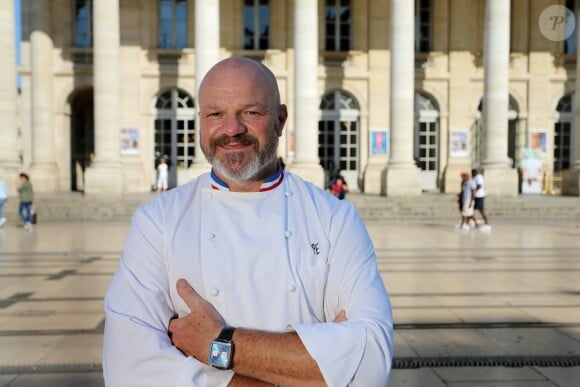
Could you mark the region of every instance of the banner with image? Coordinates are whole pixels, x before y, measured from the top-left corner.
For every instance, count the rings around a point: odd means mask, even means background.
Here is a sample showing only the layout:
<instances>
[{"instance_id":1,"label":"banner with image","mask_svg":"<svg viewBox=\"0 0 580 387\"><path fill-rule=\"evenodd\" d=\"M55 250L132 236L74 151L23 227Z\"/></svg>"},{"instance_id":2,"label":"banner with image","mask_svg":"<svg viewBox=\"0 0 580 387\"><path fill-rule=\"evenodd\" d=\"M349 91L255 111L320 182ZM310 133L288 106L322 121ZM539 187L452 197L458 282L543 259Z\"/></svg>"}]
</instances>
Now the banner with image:
<instances>
[{"instance_id":1,"label":"banner with image","mask_svg":"<svg viewBox=\"0 0 580 387\"><path fill-rule=\"evenodd\" d=\"M137 129L133 128L122 128L120 134L120 141L121 155L125 156L128 155L139 155L139 133Z\"/></svg>"},{"instance_id":2,"label":"banner with image","mask_svg":"<svg viewBox=\"0 0 580 387\"><path fill-rule=\"evenodd\" d=\"M380 156L378 155L386 156L389 151L388 141L389 143L389 134L387 130L371 130L370 135L370 147L369 152L371 156Z\"/></svg>"},{"instance_id":3,"label":"banner with image","mask_svg":"<svg viewBox=\"0 0 580 387\"><path fill-rule=\"evenodd\" d=\"M531 150L545 154L547 149L547 144L546 146L547 140L547 133L544 131L535 131L530 133L530 148Z\"/></svg>"},{"instance_id":4,"label":"banner with image","mask_svg":"<svg viewBox=\"0 0 580 387\"><path fill-rule=\"evenodd\" d=\"M458 158L461 157L469 157L468 135L468 131L451 131L450 134L450 157Z\"/></svg>"}]
</instances>

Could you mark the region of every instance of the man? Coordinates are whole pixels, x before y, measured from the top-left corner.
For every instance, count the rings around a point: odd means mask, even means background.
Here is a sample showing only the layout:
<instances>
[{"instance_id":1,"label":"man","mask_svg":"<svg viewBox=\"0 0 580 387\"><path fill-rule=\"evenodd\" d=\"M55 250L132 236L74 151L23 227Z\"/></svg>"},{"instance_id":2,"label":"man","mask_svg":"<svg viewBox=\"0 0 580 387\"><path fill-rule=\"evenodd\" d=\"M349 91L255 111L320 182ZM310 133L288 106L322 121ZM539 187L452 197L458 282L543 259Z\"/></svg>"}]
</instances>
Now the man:
<instances>
[{"instance_id":1,"label":"man","mask_svg":"<svg viewBox=\"0 0 580 387\"><path fill-rule=\"evenodd\" d=\"M482 230L492 228L489 225L487 215L485 211L485 199L484 182L484 178L482 174L476 169L472 169L471 173L472 177L472 185L475 192L475 199L474 210L478 210L484 220L485 226L482 226Z\"/></svg>"},{"instance_id":2,"label":"man","mask_svg":"<svg viewBox=\"0 0 580 387\"><path fill-rule=\"evenodd\" d=\"M386 386L391 368L393 338L390 302L377 268L374 250L366 229L351 204L341 201L282 169L276 161L277 144L287 117L287 107L281 103L275 77L266 67L250 59L230 58L218 63L206 74L198 93L202 151L212 166L211 172L161 195L135 212L119 267L109 287L105 300L106 321L103 356L104 375L107 386L283 386L346 385Z\"/></svg>"}]
</instances>

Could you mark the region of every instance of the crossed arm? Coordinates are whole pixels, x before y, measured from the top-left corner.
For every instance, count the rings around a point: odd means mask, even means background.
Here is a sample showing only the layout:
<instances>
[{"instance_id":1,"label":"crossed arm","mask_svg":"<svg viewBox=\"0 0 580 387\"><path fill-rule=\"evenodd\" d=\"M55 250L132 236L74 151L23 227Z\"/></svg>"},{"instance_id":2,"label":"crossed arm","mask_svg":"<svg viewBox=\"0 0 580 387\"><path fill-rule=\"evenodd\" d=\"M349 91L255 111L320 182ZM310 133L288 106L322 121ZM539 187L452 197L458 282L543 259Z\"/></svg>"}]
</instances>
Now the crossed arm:
<instances>
[{"instance_id":1,"label":"crossed arm","mask_svg":"<svg viewBox=\"0 0 580 387\"><path fill-rule=\"evenodd\" d=\"M322 374L329 385L386 385L392 357L392 317L387 293L377 271L373 248L366 235L357 235L349 218L339 224L349 225L349 239L334 238L338 241L336 248L346 260L337 267L336 263L325 287L325 319L319 323L299 322L292 323L295 332L275 333L241 329L236 330L233 339L236 346L233 361L233 371L222 371L207 366L207 357L210 341L217 337L225 322L211 304L202 299L185 281L179 281L177 298L172 290L176 288L171 275L159 275L168 269L159 246L163 246L162 233L154 219L143 211L137 211L134 224L129 233L120 266L109 287L105 301L106 314L103 356L103 367L106 385L111 387L148 386L200 386L209 385L254 386L278 384L287 385L314 385L323 383ZM196 312L172 320L176 310ZM348 310L348 322L341 311L332 323L334 313L342 309Z\"/></svg>"},{"instance_id":2,"label":"crossed arm","mask_svg":"<svg viewBox=\"0 0 580 387\"><path fill-rule=\"evenodd\" d=\"M233 370L235 374L229 385L234 386L265 386L275 384L280 384L286 386L312 386L325 385L322 375L317 364L307 351L296 332L276 333L237 328L233 337L235 346L233 362ZM190 314L182 318L172 320L169 325L169 333L173 344L185 354L195 358L206 365L209 343L217 336L225 324L223 319L211 304L202 298L198 294L184 279L179 279L176 286L178 293L191 310ZM346 313L342 310L336 317L334 322L346 321ZM195 331L195 335L190 334Z\"/></svg>"}]
</instances>

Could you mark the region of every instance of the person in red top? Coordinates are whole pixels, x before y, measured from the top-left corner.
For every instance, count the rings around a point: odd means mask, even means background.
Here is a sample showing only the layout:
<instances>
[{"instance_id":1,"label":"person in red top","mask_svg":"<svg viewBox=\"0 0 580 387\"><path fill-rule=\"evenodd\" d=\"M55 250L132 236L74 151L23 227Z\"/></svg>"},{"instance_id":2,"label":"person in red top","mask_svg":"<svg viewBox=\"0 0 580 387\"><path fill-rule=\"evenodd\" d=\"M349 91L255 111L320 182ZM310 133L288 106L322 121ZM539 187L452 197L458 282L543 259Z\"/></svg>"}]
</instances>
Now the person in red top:
<instances>
[{"instance_id":1,"label":"person in red top","mask_svg":"<svg viewBox=\"0 0 580 387\"><path fill-rule=\"evenodd\" d=\"M347 183L346 182L342 176L340 176L336 178L334 182L331 186L330 190L333 195L337 197L341 200L343 200L348 192L349 192Z\"/></svg>"}]
</instances>

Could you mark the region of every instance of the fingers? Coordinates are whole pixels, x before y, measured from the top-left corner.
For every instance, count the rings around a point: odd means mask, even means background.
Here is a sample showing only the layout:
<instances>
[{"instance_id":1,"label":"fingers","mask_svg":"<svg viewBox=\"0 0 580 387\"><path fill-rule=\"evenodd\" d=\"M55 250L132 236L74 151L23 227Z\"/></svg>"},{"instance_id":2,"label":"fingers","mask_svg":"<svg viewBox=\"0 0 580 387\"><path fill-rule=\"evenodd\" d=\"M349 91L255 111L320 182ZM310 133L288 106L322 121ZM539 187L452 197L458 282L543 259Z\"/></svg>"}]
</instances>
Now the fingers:
<instances>
[{"instance_id":1,"label":"fingers","mask_svg":"<svg viewBox=\"0 0 580 387\"><path fill-rule=\"evenodd\" d=\"M177 293L185 302L192 310L193 305L200 296L198 294L185 279L182 278L177 281L176 285Z\"/></svg>"},{"instance_id":2,"label":"fingers","mask_svg":"<svg viewBox=\"0 0 580 387\"><path fill-rule=\"evenodd\" d=\"M333 321L334 322L336 323L343 322L347 321L346 313L345 310L341 310L335 317Z\"/></svg>"}]
</instances>

